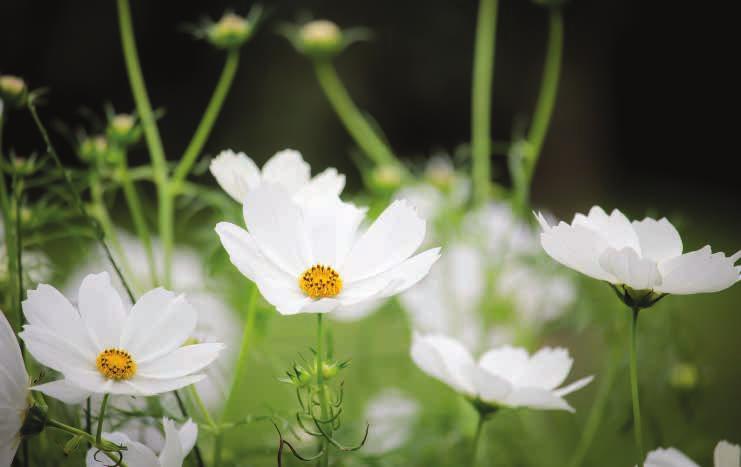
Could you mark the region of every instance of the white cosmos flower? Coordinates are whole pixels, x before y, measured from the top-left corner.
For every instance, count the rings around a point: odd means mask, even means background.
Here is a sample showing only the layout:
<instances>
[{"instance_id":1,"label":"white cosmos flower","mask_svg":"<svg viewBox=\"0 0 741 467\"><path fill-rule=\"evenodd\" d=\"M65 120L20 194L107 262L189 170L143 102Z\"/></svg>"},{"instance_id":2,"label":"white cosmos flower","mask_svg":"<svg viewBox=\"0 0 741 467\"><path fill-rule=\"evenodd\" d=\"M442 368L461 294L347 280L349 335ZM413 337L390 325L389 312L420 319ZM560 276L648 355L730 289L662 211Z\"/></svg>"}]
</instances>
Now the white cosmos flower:
<instances>
[{"instance_id":1,"label":"white cosmos flower","mask_svg":"<svg viewBox=\"0 0 741 467\"><path fill-rule=\"evenodd\" d=\"M20 431L25 419L29 405L28 375L26 371L16 337L3 312L0 309L0 466L10 466L20 443Z\"/></svg>"},{"instance_id":2,"label":"white cosmos flower","mask_svg":"<svg viewBox=\"0 0 741 467\"><path fill-rule=\"evenodd\" d=\"M439 247L414 255L425 236L426 224L406 202L398 201L391 204L368 229L361 233L359 227L365 215L365 210L343 202L336 196L315 197L310 202L299 204L293 201L290 194L278 186L264 184L245 196L243 210L247 230L227 222L220 222L215 228L234 265L248 278L256 283L264 298L276 307L281 314L289 315L308 312L323 313L394 295L407 289L422 279L439 256Z\"/></svg>"},{"instance_id":3,"label":"white cosmos flower","mask_svg":"<svg viewBox=\"0 0 741 467\"><path fill-rule=\"evenodd\" d=\"M532 228L517 217L508 204L496 202L491 202L465 215L463 224L464 232L484 248L488 255L494 260L501 262L518 255L532 255L539 250L536 235Z\"/></svg>"},{"instance_id":4,"label":"white cosmos flower","mask_svg":"<svg viewBox=\"0 0 741 467\"><path fill-rule=\"evenodd\" d=\"M420 407L415 400L410 398L397 389L391 388L386 389L369 401L365 413L365 418L370 426L368 438L362 449L364 453L375 455L381 455L402 447L410 438L413 426L417 419Z\"/></svg>"},{"instance_id":5,"label":"white cosmos flower","mask_svg":"<svg viewBox=\"0 0 741 467\"><path fill-rule=\"evenodd\" d=\"M114 443L125 446L126 450L122 451L123 461L126 465L134 467L182 467L184 461L188 454L194 447L197 437L197 425L189 419L179 430L171 419L163 418L162 422L165 433L164 446L158 457L150 447L135 441L130 440L128 436L119 432L102 434L105 439ZM87 453L86 462L87 467L100 467L112 465L112 459L95 448L91 448ZM113 454L113 460L118 460L118 456Z\"/></svg>"},{"instance_id":6,"label":"white cosmos flower","mask_svg":"<svg viewBox=\"0 0 741 467\"><path fill-rule=\"evenodd\" d=\"M410 354L417 366L429 375L443 382L467 397L493 407L523 407L548 410L553 409L575 411L563 397L585 386L592 380L591 376L579 380L567 386L558 388L566 379L574 362L566 349L545 347L531 356L524 349L507 346L487 351L477 362L461 343L445 336L433 335L423 336L415 333Z\"/></svg>"},{"instance_id":7,"label":"white cosmos flower","mask_svg":"<svg viewBox=\"0 0 741 467\"><path fill-rule=\"evenodd\" d=\"M304 161L300 152L290 149L286 149L278 152L267 161L261 171L257 166L254 161L242 152L236 153L231 150L224 150L210 163L210 170L223 190L234 199L242 204L247 193L264 183L276 184L282 187L300 200L316 195L329 194L340 195L345 185L345 176L338 173L336 169L329 168L312 178L309 164Z\"/></svg>"},{"instance_id":8,"label":"white cosmos flower","mask_svg":"<svg viewBox=\"0 0 741 467\"><path fill-rule=\"evenodd\" d=\"M129 311L112 285L108 273L87 275L80 286L77 309L55 288L43 284L28 293L28 297L23 303L23 311L28 323L20 335L26 343L28 350L40 363L61 373L64 379L31 388L68 403L79 402L91 394L150 396L178 389L202 380L204 375L196 374L214 361L224 346L219 343L183 345L196 327L197 313L184 297L160 288L146 292Z\"/></svg>"},{"instance_id":9,"label":"white cosmos flower","mask_svg":"<svg viewBox=\"0 0 741 467\"><path fill-rule=\"evenodd\" d=\"M546 252L557 261L586 275L618 285L624 285L634 290L673 294L689 294L721 291L731 286L741 279L741 266L733 266L741 257L741 251L730 257L722 253L712 253L710 246L682 255L683 246L680 236L672 224L664 218L657 220L648 217L641 221L630 222L617 208L608 216L602 208L594 206L587 215L576 214L571 224L562 222L552 227L541 214L537 216L542 228L541 243Z\"/></svg>"},{"instance_id":10,"label":"white cosmos flower","mask_svg":"<svg viewBox=\"0 0 741 467\"><path fill-rule=\"evenodd\" d=\"M674 448L661 448L650 452L647 456L643 467L698 467L700 466L680 451ZM726 441L721 441L716 446L714 452L714 467L737 467L741 466L741 448L737 445L730 444Z\"/></svg>"},{"instance_id":11,"label":"white cosmos flower","mask_svg":"<svg viewBox=\"0 0 741 467\"><path fill-rule=\"evenodd\" d=\"M498 294L511 300L518 317L525 324L531 326L558 318L575 302L577 295L575 285L566 277L539 269L530 265L513 262L504 266L497 278L495 286Z\"/></svg>"}]
</instances>

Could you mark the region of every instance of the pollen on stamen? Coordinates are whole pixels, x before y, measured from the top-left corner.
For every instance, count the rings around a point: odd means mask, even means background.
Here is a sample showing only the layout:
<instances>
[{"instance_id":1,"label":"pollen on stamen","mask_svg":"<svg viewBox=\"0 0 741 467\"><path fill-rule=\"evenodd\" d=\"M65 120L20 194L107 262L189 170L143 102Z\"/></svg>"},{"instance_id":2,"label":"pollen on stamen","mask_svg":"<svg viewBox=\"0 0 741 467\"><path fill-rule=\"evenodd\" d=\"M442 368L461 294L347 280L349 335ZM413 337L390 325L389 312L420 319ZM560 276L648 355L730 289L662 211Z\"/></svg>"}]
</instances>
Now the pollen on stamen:
<instances>
[{"instance_id":1,"label":"pollen on stamen","mask_svg":"<svg viewBox=\"0 0 741 467\"><path fill-rule=\"evenodd\" d=\"M109 348L100 353L96 360L96 367L106 378L116 380L126 380L130 379L135 375L137 368L136 362L129 353L121 349L113 348Z\"/></svg>"},{"instance_id":2,"label":"pollen on stamen","mask_svg":"<svg viewBox=\"0 0 741 467\"><path fill-rule=\"evenodd\" d=\"M299 285L303 292L310 297L316 299L333 297L339 294L342 289L342 281L339 274L332 267L324 265L318 264L306 270L299 278Z\"/></svg>"}]
</instances>

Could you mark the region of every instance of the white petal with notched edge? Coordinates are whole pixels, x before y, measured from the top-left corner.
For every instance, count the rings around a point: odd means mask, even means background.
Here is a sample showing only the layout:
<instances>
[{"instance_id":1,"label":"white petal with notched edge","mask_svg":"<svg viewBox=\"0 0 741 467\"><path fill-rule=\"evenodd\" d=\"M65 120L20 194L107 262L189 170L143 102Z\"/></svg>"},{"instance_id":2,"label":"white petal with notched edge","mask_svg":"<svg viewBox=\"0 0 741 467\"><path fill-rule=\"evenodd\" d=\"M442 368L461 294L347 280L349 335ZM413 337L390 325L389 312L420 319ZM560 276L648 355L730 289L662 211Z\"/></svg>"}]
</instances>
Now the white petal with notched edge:
<instances>
[{"instance_id":1,"label":"white petal with notched edge","mask_svg":"<svg viewBox=\"0 0 741 467\"><path fill-rule=\"evenodd\" d=\"M565 349L546 347L531 356L523 349L506 346L488 351L476 362L466 348L457 340L441 335L424 335L414 334L411 351L412 358L419 368L429 375L443 382L467 397L492 406L521 407L548 410L574 410L563 397L591 383L592 377L584 378L564 387L560 387L570 372L573 361Z\"/></svg>"},{"instance_id":2,"label":"white petal with notched edge","mask_svg":"<svg viewBox=\"0 0 741 467\"><path fill-rule=\"evenodd\" d=\"M20 443L20 432L28 406L28 375L25 369L18 342L14 333L2 310L0 310L0 466L10 466Z\"/></svg>"},{"instance_id":3,"label":"white petal with notched edge","mask_svg":"<svg viewBox=\"0 0 741 467\"><path fill-rule=\"evenodd\" d=\"M724 290L741 280L741 267L735 265L741 256L737 254L729 257L722 253L712 253L709 246L693 252L682 254L683 244L678 232L670 222L664 218L658 220L650 218L631 222L618 210L613 210L609 216L600 207L594 206L587 215L576 214L571 224L561 222L552 227L540 212L536 216L542 228L541 243L545 251L555 260L586 275L618 285L624 285L632 289L660 293L683 294L707 293Z\"/></svg>"},{"instance_id":4,"label":"white petal with notched edge","mask_svg":"<svg viewBox=\"0 0 741 467\"><path fill-rule=\"evenodd\" d=\"M20 334L32 355L44 365L61 373L63 379L31 388L69 403L77 403L91 394L110 394L140 396L149 396L181 388L201 380L204 376L198 373L215 360L224 346L220 343L198 344L182 347L196 326L196 312L184 297L160 288L146 293L128 310L111 283L108 273L87 275L79 289L79 312L54 288L43 284L29 293L22 306L28 322ZM114 349L126 352L136 366L126 377L118 379L97 366L98 355ZM67 321L62 324L59 314Z\"/></svg>"}]
</instances>

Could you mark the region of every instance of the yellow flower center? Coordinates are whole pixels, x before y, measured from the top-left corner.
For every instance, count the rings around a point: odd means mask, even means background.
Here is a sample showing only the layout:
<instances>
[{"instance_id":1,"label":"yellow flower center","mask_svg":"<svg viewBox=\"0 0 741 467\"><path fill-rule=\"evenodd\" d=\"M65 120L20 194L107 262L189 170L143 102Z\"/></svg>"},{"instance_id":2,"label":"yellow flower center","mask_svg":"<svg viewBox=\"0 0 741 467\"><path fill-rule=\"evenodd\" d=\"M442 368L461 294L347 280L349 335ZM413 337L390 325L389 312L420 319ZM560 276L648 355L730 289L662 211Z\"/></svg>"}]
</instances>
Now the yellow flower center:
<instances>
[{"instance_id":1,"label":"yellow flower center","mask_svg":"<svg viewBox=\"0 0 741 467\"><path fill-rule=\"evenodd\" d=\"M321 298L333 297L339 294L342 289L342 281L338 273L332 268L328 266L317 264L308 269L300 276L299 281L300 288L309 296L314 299Z\"/></svg>"},{"instance_id":2,"label":"yellow flower center","mask_svg":"<svg viewBox=\"0 0 741 467\"><path fill-rule=\"evenodd\" d=\"M116 380L126 380L130 379L135 375L137 368L136 363L128 352L121 349L113 348L109 348L100 353L96 360L96 367L106 378Z\"/></svg>"}]
</instances>

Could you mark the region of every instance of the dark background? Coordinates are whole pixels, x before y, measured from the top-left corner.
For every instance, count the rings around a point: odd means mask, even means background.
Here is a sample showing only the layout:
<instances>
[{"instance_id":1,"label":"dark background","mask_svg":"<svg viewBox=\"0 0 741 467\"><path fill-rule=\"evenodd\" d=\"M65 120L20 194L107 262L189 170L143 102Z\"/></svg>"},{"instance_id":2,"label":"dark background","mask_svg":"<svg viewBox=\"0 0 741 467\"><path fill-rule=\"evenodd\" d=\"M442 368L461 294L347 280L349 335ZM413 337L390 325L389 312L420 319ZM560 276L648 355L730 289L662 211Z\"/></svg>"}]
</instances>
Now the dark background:
<instances>
[{"instance_id":1,"label":"dark background","mask_svg":"<svg viewBox=\"0 0 741 467\"><path fill-rule=\"evenodd\" d=\"M646 204L691 205L718 204L735 212L740 189L737 166L734 62L739 52L732 29L721 23L732 13L698 2L659 3L636 0L593 1L581 0L567 6L564 67L556 110L535 182L535 203L580 210L592 203L621 206L639 198ZM336 60L339 71L357 103L377 119L397 152L416 161L438 149L450 151L469 138L470 81L476 2L438 0L353 2L331 0L265 3L271 14L244 51L234 87L205 151L211 154L227 146L244 151L261 161L282 147L297 147L318 167L332 163L348 173L357 188L358 176L348 156L352 143L322 96L308 63L275 30L277 25L305 13L330 18L342 26L368 26L377 34L372 42L354 45ZM120 111L133 110L119 42L114 0L63 2L3 0L0 10L0 72L21 75L34 87L50 88L45 115L72 126L85 123L78 110L84 106L100 112L107 101ZM180 156L209 97L222 66L223 54L183 33L182 26L207 16L217 18L229 7L244 15L251 4L240 2L131 2L142 64L153 105L166 111L160 123L169 159ZM524 0L504 0L500 5L492 131L495 139L507 139L518 122L527 122L538 90L548 20L544 9ZM6 140L20 154L42 148L32 125L20 118L10 122ZM147 157L142 144L137 157ZM67 151L68 162L75 162L71 150Z\"/></svg>"}]
</instances>

